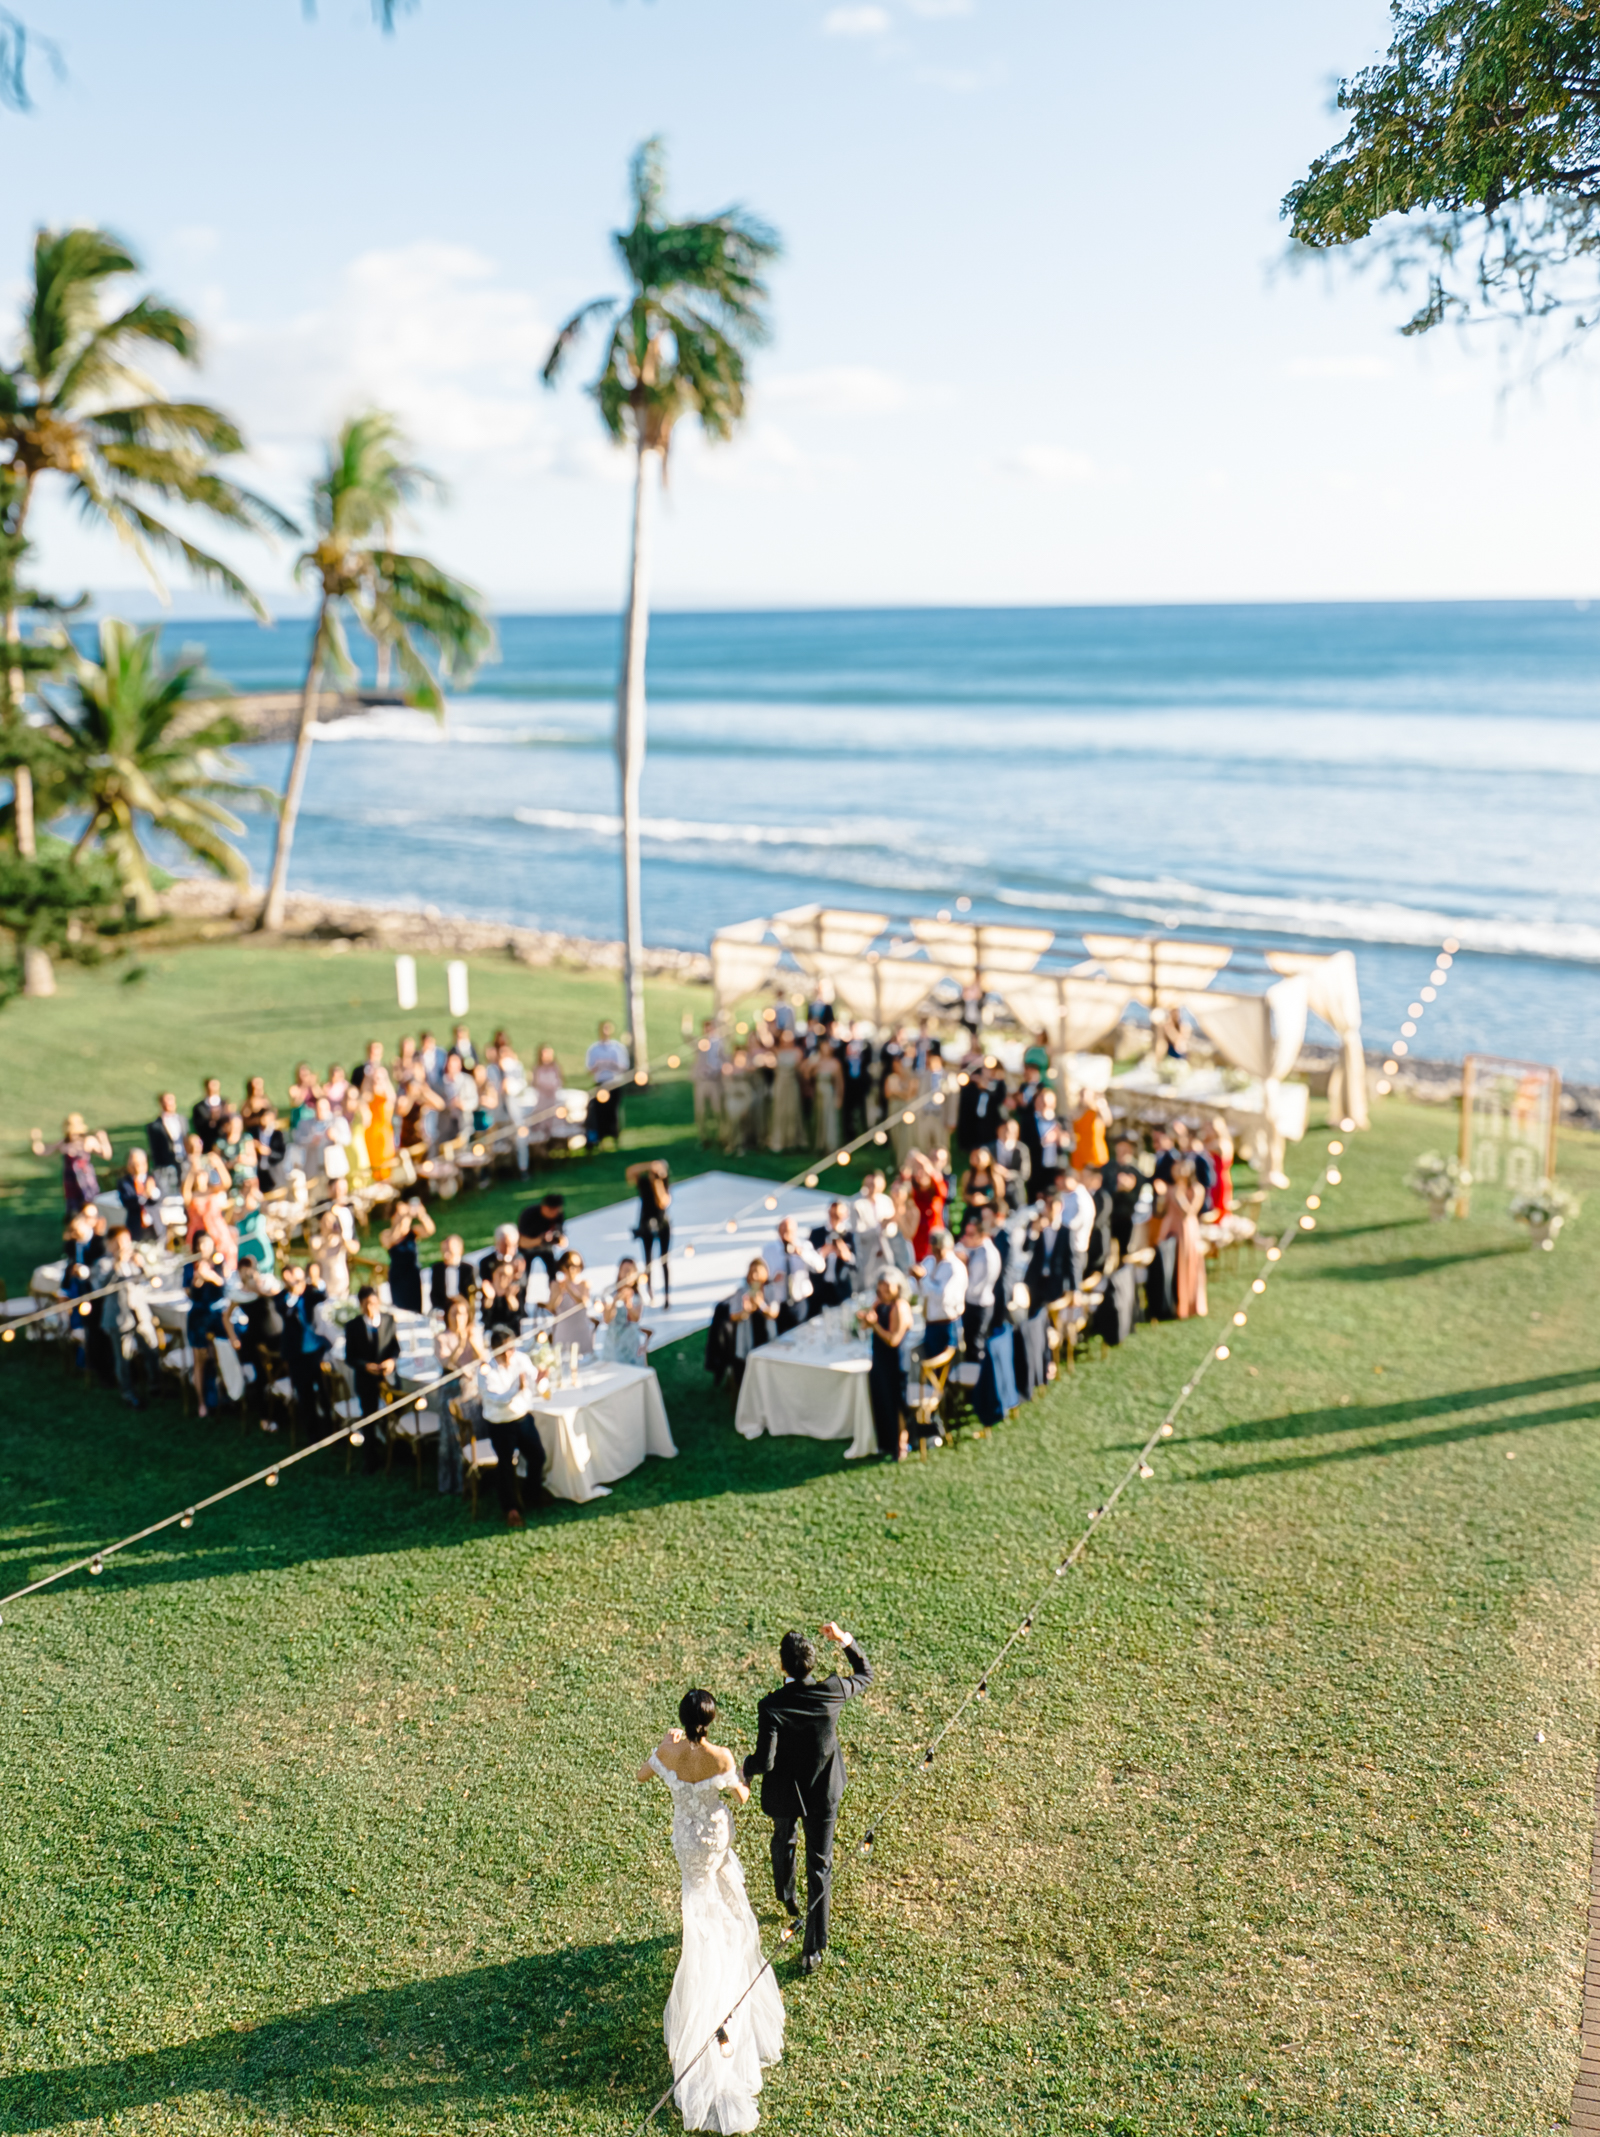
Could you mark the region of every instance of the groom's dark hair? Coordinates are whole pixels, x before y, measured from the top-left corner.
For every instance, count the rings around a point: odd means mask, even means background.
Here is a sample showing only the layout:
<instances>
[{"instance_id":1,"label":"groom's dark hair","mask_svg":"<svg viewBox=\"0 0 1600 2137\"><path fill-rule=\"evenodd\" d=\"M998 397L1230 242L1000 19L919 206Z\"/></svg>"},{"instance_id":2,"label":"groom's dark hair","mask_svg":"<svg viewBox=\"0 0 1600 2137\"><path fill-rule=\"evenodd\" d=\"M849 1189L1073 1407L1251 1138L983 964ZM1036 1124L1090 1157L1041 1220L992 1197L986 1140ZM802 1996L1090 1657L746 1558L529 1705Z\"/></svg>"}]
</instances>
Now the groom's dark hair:
<instances>
[{"instance_id":1,"label":"groom's dark hair","mask_svg":"<svg viewBox=\"0 0 1600 2137\"><path fill-rule=\"evenodd\" d=\"M810 1639L800 1631L791 1630L783 1635L780 1645L780 1664L786 1676L800 1680L809 1675L814 1665L815 1651Z\"/></svg>"}]
</instances>

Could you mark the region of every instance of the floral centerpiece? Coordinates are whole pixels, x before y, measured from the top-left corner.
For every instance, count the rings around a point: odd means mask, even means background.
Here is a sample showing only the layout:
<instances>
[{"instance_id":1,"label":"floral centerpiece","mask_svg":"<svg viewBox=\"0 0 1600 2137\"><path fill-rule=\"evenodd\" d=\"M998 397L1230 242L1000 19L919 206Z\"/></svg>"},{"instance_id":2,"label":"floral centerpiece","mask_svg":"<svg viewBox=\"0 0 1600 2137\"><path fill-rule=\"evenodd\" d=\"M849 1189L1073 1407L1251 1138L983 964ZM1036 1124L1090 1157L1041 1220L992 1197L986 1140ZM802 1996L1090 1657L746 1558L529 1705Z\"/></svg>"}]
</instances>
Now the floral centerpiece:
<instances>
[{"instance_id":1,"label":"floral centerpiece","mask_svg":"<svg viewBox=\"0 0 1600 2137\"><path fill-rule=\"evenodd\" d=\"M1566 1221L1578 1215L1580 1206L1577 1197L1545 1178L1535 1188L1516 1194L1508 1205L1508 1213L1514 1219L1528 1224L1530 1243L1546 1250L1553 1249L1556 1237Z\"/></svg>"},{"instance_id":2,"label":"floral centerpiece","mask_svg":"<svg viewBox=\"0 0 1600 2137\"><path fill-rule=\"evenodd\" d=\"M1456 1156L1430 1151L1419 1156L1405 1182L1409 1190L1428 1201L1431 1219L1438 1222L1445 1217L1450 1203L1459 1192L1471 1185L1471 1175Z\"/></svg>"}]
</instances>

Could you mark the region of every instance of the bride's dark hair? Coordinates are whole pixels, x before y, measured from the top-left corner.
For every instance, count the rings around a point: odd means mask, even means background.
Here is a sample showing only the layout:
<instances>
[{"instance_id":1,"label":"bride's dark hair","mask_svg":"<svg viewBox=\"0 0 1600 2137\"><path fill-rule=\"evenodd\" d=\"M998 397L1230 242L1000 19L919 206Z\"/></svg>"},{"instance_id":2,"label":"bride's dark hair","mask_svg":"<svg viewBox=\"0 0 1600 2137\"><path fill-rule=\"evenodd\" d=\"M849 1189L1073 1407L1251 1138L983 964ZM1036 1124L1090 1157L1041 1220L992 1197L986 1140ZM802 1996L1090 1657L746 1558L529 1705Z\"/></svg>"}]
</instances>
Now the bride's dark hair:
<instances>
[{"instance_id":1,"label":"bride's dark hair","mask_svg":"<svg viewBox=\"0 0 1600 2137\"><path fill-rule=\"evenodd\" d=\"M684 1696L679 1705L679 1720L689 1742L699 1742L704 1740L714 1720L717 1710L717 1701L711 1692L701 1689L691 1689Z\"/></svg>"}]
</instances>

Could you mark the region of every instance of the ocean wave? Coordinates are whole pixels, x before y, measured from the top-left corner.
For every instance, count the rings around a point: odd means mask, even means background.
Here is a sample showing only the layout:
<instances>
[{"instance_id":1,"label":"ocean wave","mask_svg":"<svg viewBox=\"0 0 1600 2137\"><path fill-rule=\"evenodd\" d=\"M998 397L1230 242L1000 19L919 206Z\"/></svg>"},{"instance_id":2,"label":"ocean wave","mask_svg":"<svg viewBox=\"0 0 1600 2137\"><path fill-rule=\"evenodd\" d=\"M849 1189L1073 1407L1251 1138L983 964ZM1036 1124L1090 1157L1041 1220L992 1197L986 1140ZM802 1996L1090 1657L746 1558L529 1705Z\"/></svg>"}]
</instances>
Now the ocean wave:
<instances>
[{"instance_id":1,"label":"ocean wave","mask_svg":"<svg viewBox=\"0 0 1600 2137\"><path fill-rule=\"evenodd\" d=\"M758 824L645 817L640 819L640 837L658 845L690 845L706 847L787 848L828 848L866 852L923 850L929 844L925 833L907 830L885 819L862 819L836 826ZM520 806L511 812L516 821L532 828L616 837L622 829L620 816L607 813Z\"/></svg>"},{"instance_id":2,"label":"ocean wave","mask_svg":"<svg viewBox=\"0 0 1600 2137\"><path fill-rule=\"evenodd\" d=\"M1168 925L1249 927L1253 930L1340 941L1433 946L1453 936L1463 948L1485 954L1600 965L1600 927L1579 922L1445 914L1388 901L1361 902L1322 897L1282 897L1210 890L1170 878L1143 880L1096 876L1091 887L1107 902L1104 909ZM1081 897L1002 888L995 893L1001 903L1029 909L1082 911L1088 902Z\"/></svg>"}]
</instances>

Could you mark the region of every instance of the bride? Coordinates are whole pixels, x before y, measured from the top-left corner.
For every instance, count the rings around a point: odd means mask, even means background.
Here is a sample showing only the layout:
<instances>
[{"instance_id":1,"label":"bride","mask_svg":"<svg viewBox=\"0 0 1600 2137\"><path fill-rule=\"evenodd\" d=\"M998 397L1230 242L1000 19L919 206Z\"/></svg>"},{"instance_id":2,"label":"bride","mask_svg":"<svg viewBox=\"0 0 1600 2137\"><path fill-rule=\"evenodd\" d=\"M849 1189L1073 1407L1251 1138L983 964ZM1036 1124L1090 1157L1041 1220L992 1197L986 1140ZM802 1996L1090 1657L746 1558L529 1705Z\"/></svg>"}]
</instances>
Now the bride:
<instances>
[{"instance_id":1,"label":"bride","mask_svg":"<svg viewBox=\"0 0 1600 2137\"><path fill-rule=\"evenodd\" d=\"M720 1794L727 1789L741 1805L750 1797L731 1751L707 1741L718 1708L708 1690L690 1690L679 1705L681 1729L671 1730L637 1773L641 1783L659 1776L673 1800L673 1844L682 1874L683 1950L664 2017L664 2035L676 2082L673 2094L686 2129L742 2133L758 2126L755 2096L762 2088L762 2066L778 2061L782 2048L784 2017L781 1995L771 1970L764 1971L759 1931L733 1844L733 1819ZM726 2045L713 2038L726 2021Z\"/></svg>"}]
</instances>

